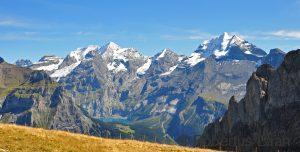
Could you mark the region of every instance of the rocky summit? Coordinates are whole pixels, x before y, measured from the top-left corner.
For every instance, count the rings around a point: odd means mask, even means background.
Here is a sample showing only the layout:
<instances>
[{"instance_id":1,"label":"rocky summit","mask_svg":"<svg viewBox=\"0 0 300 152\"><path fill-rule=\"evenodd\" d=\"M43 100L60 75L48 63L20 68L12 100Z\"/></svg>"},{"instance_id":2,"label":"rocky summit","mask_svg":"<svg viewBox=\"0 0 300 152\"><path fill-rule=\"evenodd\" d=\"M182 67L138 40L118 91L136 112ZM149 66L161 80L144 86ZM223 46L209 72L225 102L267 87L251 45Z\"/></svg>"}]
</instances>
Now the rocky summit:
<instances>
[{"instance_id":1,"label":"rocky summit","mask_svg":"<svg viewBox=\"0 0 300 152\"><path fill-rule=\"evenodd\" d=\"M51 129L57 129L103 136L119 137L121 135L129 138L134 135L137 139L154 140L164 143L177 143L183 145L192 145L196 143L195 137L200 135L203 131L205 126L223 116L227 108L229 98L233 95L238 99L242 99L246 93L246 82L259 65L266 63L276 67L281 64L285 54L277 49L272 51L268 54L256 46L238 36L225 33L217 37L204 42L189 56L179 55L170 49L163 49L153 56L147 57L134 48L124 48L113 42L109 42L105 46L91 45L73 50L64 58L53 55L46 55L36 62L23 68L4 62L0 64L0 70L9 72L2 72L1 83L0 122L13 123Z\"/></svg>"},{"instance_id":2,"label":"rocky summit","mask_svg":"<svg viewBox=\"0 0 300 152\"><path fill-rule=\"evenodd\" d=\"M197 145L225 150L250 151L296 151L300 149L299 148L300 105L300 50L296 50L290 52L286 55L282 64L277 69L273 69L270 65L262 65L253 73L247 83L247 91L244 98L239 101L233 95L229 101L229 106L227 111L222 118L208 125L205 129L203 134L199 140ZM271 51L279 53L281 52L277 50Z\"/></svg>"},{"instance_id":3,"label":"rocky summit","mask_svg":"<svg viewBox=\"0 0 300 152\"><path fill-rule=\"evenodd\" d=\"M20 59L16 61L15 64L16 65L22 67L28 67L32 66L33 63L29 60L25 59Z\"/></svg>"},{"instance_id":4,"label":"rocky summit","mask_svg":"<svg viewBox=\"0 0 300 152\"><path fill-rule=\"evenodd\" d=\"M4 62L4 59L0 57L0 63Z\"/></svg>"}]
</instances>

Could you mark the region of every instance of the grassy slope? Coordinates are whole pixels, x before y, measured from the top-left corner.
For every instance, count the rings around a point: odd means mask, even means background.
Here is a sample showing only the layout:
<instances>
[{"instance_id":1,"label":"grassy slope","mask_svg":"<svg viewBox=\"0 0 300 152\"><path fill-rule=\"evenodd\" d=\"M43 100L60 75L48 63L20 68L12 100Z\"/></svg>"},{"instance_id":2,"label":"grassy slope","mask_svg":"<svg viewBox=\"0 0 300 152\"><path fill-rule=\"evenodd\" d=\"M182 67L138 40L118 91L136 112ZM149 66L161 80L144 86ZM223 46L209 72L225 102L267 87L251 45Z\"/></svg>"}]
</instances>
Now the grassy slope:
<instances>
[{"instance_id":1,"label":"grassy slope","mask_svg":"<svg viewBox=\"0 0 300 152\"><path fill-rule=\"evenodd\" d=\"M116 152L120 151L131 152L140 151L144 152L169 151L197 151L202 152L211 151L213 150L208 150L187 148L176 146L164 145L152 143L145 142L141 142L130 140L126 140L106 139L77 134L68 133L68 132L48 130L26 127L18 126L14 125L0 124L0 152L6 152L25 151L31 152L34 151L63 151L70 152L76 151L85 152L83 151L91 152L95 151L99 152L106 151L111 151Z\"/></svg>"}]
</instances>

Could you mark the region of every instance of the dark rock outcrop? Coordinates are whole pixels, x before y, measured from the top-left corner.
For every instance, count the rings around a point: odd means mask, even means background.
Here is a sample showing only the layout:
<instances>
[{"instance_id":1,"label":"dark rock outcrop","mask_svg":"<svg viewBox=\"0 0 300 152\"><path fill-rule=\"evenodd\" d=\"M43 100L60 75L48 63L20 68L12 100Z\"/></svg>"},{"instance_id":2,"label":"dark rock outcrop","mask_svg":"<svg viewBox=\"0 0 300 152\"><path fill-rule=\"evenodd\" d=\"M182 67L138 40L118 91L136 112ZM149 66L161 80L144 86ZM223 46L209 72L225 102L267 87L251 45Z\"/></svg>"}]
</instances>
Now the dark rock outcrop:
<instances>
[{"instance_id":1,"label":"dark rock outcrop","mask_svg":"<svg viewBox=\"0 0 300 152\"><path fill-rule=\"evenodd\" d=\"M269 54L262 58L262 64L268 64L275 68L279 67L281 64L286 53L281 50L277 48L275 49L271 49L269 53Z\"/></svg>"},{"instance_id":2,"label":"dark rock outcrop","mask_svg":"<svg viewBox=\"0 0 300 152\"><path fill-rule=\"evenodd\" d=\"M0 63L3 63L4 61L4 59L0 57Z\"/></svg>"},{"instance_id":3,"label":"dark rock outcrop","mask_svg":"<svg viewBox=\"0 0 300 152\"><path fill-rule=\"evenodd\" d=\"M26 59L19 59L21 60L17 60L15 63L15 65L19 66L20 67L29 67L33 64L30 60Z\"/></svg>"},{"instance_id":4,"label":"dark rock outcrop","mask_svg":"<svg viewBox=\"0 0 300 152\"><path fill-rule=\"evenodd\" d=\"M198 145L213 148L227 150L252 151L256 150L261 151L271 151L282 150L295 151L300 148L300 93L300 50L296 50L288 53L285 57L283 62L276 71L268 65L263 65L259 67L255 73L253 73L247 83L247 91L245 96L238 104L236 98L232 97L229 102L228 110L222 118L206 127L203 134L199 140Z\"/></svg>"}]
</instances>

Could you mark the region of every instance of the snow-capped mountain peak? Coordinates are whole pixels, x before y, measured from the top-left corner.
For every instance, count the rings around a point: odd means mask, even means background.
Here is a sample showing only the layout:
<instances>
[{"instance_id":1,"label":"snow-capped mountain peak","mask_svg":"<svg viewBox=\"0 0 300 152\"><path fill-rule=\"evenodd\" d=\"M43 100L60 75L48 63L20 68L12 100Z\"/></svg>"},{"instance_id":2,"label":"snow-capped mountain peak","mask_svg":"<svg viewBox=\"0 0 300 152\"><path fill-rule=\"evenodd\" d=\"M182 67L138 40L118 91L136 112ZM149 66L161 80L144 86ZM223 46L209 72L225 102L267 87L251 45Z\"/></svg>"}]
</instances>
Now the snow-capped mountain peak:
<instances>
[{"instance_id":1,"label":"snow-capped mountain peak","mask_svg":"<svg viewBox=\"0 0 300 152\"><path fill-rule=\"evenodd\" d=\"M42 57L38 62L47 62L60 60L61 58L54 55L46 55Z\"/></svg>"},{"instance_id":2,"label":"snow-capped mountain peak","mask_svg":"<svg viewBox=\"0 0 300 152\"><path fill-rule=\"evenodd\" d=\"M229 45L238 44L240 44L246 41L240 37L236 35L233 35L231 39L230 40Z\"/></svg>"},{"instance_id":3,"label":"snow-capped mountain peak","mask_svg":"<svg viewBox=\"0 0 300 152\"><path fill-rule=\"evenodd\" d=\"M166 48L164 49L159 53L157 58L155 59L157 60L161 58L166 57L164 56L168 53L171 53L172 51L170 49Z\"/></svg>"},{"instance_id":4,"label":"snow-capped mountain peak","mask_svg":"<svg viewBox=\"0 0 300 152\"><path fill-rule=\"evenodd\" d=\"M108 62L107 66L108 70L114 72L112 73L117 73L122 71L126 71L128 70L126 65L129 60L131 61L134 60L140 60L140 59L144 60L144 56L140 53L139 53L137 49L131 48L123 48L121 47L117 44L113 42L110 42L100 48L100 51L102 58Z\"/></svg>"},{"instance_id":5,"label":"snow-capped mountain peak","mask_svg":"<svg viewBox=\"0 0 300 152\"><path fill-rule=\"evenodd\" d=\"M226 32L224 32L219 38L221 41L221 50L225 50L228 46L228 45L233 37L231 36Z\"/></svg>"},{"instance_id":6,"label":"snow-capped mountain peak","mask_svg":"<svg viewBox=\"0 0 300 152\"><path fill-rule=\"evenodd\" d=\"M104 54L105 52L110 51L115 51L121 49L121 47L117 44L113 42L108 42L108 43L100 48L100 53Z\"/></svg>"},{"instance_id":7,"label":"snow-capped mountain peak","mask_svg":"<svg viewBox=\"0 0 300 152\"><path fill-rule=\"evenodd\" d=\"M58 69L60 65L63 61L63 58L55 56L56 55L46 55L42 57L39 61L32 64L31 68L35 70L36 70L53 71Z\"/></svg>"},{"instance_id":8,"label":"snow-capped mountain peak","mask_svg":"<svg viewBox=\"0 0 300 152\"><path fill-rule=\"evenodd\" d=\"M230 35L226 32L223 33L223 34L218 37L214 38L213 39L204 41L198 48L196 51L196 53L200 53L202 57L204 57L206 58L214 54L217 57L223 56L227 53L226 50L229 46L231 43L235 42L237 37L236 36L232 36Z\"/></svg>"},{"instance_id":9,"label":"snow-capped mountain peak","mask_svg":"<svg viewBox=\"0 0 300 152\"><path fill-rule=\"evenodd\" d=\"M117 44L113 42L111 42L107 43L107 44L100 48L100 52L103 58L107 60L112 59L118 59L122 60L126 62L128 60L142 57L144 56L135 49L133 48L123 48L121 47Z\"/></svg>"},{"instance_id":10,"label":"snow-capped mountain peak","mask_svg":"<svg viewBox=\"0 0 300 152\"><path fill-rule=\"evenodd\" d=\"M202 57L207 58L211 56L213 56L218 59L227 55L230 54L233 49L231 48L239 48L240 52L241 53L245 54L249 54L257 56L262 56L266 54L263 50L258 48L254 45L248 42L242 38L236 35L231 35L226 32L224 33L218 37L203 42L198 48L195 52L195 53L199 53Z\"/></svg>"},{"instance_id":11,"label":"snow-capped mountain peak","mask_svg":"<svg viewBox=\"0 0 300 152\"><path fill-rule=\"evenodd\" d=\"M95 45L89 45L89 46L81 48L78 48L71 52L70 53L63 61L59 66L60 67L49 76L54 77L58 79L58 80L62 77L64 77L68 75L68 74L72 72L72 70L76 68L82 61L89 60L90 58L91 57L87 55L89 54L93 51L98 52L100 48L99 46Z\"/></svg>"},{"instance_id":12,"label":"snow-capped mountain peak","mask_svg":"<svg viewBox=\"0 0 300 152\"><path fill-rule=\"evenodd\" d=\"M178 55L170 49L168 48L163 49L161 52L160 52L154 56L155 60L159 60L167 57L172 57L170 58L175 57L176 57L177 59Z\"/></svg>"},{"instance_id":13,"label":"snow-capped mountain peak","mask_svg":"<svg viewBox=\"0 0 300 152\"><path fill-rule=\"evenodd\" d=\"M259 57L265 56L266 54L263 50L250 43L237 35L231 35L226 32L223 33L223 34L219 36L203 42L189 58L185 60L186 63L192 66L193 66L200 62L205 60L207 58L212 57L216 59L223 59L240 60L247 59L253 61L257 61Z\"/></svg>"},{"instance_id":14,"label":"snow-capped mountain peak","mask_svg":"<svg viewBox=\"0 0 300 152\"><path fill-rule=\"evenodd\" d=\"M75 59L77 60L75 61L80 61L84 59L89 52L94 51L98 51L100 47L96 45L89 45L89 46L82 48L78 48L74 51L72 51L69 55L69 56L74 58Z\"/></svg>"}]
</instances>

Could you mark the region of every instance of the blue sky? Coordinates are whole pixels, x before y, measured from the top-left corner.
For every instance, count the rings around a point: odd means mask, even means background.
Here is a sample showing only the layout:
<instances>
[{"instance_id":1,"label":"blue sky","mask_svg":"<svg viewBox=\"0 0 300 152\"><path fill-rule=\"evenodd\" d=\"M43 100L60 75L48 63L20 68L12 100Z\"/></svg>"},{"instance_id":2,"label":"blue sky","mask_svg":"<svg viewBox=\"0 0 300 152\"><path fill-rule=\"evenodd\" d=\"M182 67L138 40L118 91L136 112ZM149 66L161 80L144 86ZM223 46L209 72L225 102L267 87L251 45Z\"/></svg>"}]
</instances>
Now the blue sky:
<instances>
[{"instance_id":1,"label":"blue sky","mask_svg":"<svg viewBox=\"0 0 300 152\"><path fill-rule=\"evenodd\" d=\"M300 47L300 0L202 0L108 0L7 0L0 0L0 56L6 60L12 62L19 58L26 58L35 61L45 54L54 54L63 57L76 48L92 44L103 45L109 41L113 41L124 47L133 47L138 48L144 55L152 55L158 52L164 48L170 48L180 54L184 54L188 55L204 40L219 35L224 32L234 33L243 37L247 40L266 50L277 47L286 51Z\"/></svg>"}]
</instances>

